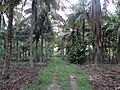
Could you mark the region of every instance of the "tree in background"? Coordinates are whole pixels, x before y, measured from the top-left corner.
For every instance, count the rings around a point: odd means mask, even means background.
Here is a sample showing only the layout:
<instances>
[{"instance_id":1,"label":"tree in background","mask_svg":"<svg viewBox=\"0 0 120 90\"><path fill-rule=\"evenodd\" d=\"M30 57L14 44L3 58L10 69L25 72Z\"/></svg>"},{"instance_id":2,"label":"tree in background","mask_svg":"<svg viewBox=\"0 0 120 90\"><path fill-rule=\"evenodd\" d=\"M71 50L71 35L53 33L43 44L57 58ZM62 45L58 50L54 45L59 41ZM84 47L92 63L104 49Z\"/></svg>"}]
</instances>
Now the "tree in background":
<instances>
[{"instance_id":1,"label":"tree in background","mask_svg":"<svg viewBox=\"0 0 120 90\"><path fill-rule=\"evenodd\" d=\"M35 20L37 13L36 14L37 10L36 7L37 9L36 5L37 7L37 0L33 0L32 3L32 12L31 23L30 36L30 66L33 67L33 59L32 50L33 36L33 32L35 29L36 20Z\"/></svg>"},{"instance_id":2,"label":"tree in background","mask_svg":"<svg viewBox=\"0 0 120 90\"><path fill-rule=\"evenodd\" d=\"M12 0L8 0L8 22L7 35L7 41L6 45L5 54L4 67L3 74L3 78L8 79L9 79L10 74L9 70L10 66L10 62L12 58L12 46L13 32L13 13L14 5L14 1Z\"/></svg>"},{"instance_id":3,"label":"tree in background","mask_svg":"<svg viewBox=\"0 0 120 90\"><path fill-rule=\"evenodd\" d=\"M102 20L101 16L102 12L101 11L101 7L100 0L91 0L91 4L90 8L91 6L90 13L90 20L91 26L93 30L93 39L94 47L93 45L94 51L94 63L97 64L98 64L98 60L100 59L100 45L101 41L100 43L101 28L101 18Z\"/></svg>"}]
</instances>

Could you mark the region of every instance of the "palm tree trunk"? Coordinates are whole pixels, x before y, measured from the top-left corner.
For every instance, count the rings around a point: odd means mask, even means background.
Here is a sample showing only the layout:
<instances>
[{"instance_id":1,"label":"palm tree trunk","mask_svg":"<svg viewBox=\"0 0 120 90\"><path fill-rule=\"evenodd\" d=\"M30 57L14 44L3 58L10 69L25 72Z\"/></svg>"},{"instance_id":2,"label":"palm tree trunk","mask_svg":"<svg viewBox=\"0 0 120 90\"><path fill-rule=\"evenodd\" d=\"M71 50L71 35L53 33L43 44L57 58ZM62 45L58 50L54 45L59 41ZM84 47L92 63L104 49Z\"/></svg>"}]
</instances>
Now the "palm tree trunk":
<instances>
[{"instance_id":1,"label":"palm tree trunk","mask_svg":"<svg viewBox=\"0 0 120 90\"><path fill-rule=\"evenodd\" d=\"M35 28L35 13L36 1L34 0L32 2L32 12L31 25L30 38L30 62L29 63L32 68L33 66L33 59L32 56L33 58L32 50L33 52L32 48L33 38L33 32Z\"/></svg>"},{"instance_id":2,"label":"palm tree trunk","mask_svg":"<svg viewBox=\"0 0 120 90\"><path fill-rule=\"evenodd\" d=\"M13 15L14 1L13 0L9 0L8 7L8 22L7 35L7 41L5 53L4 67L3 72L3 78L5 79L9 79L10 73L9 68L10 70L10 62L12 58L12 45L13 31Z\"/></svg>"},{"instance_id":3,"label":"palm tree trunk","mask_svg":"<svg viewBox=\"0 0 120 90\"><path fill-rule=\"evenodd\" d=\"M19 46L18 39L16 43L16 47L17 55L16 53L17 57L16 55L16 60L19 60Z\"/></svg>"},{"instance_id":4,"label":"palm tree trunk","mask_svg":"<svg viewBox=\"0 0 120 90\"><path fill-rule=\"evenodd\" d=\"M44 42L43 30L44 26L42 26L41 33L41 60L43 61L44 54L43 53L43 40Z\"/></svg>"},{"instance_id":5,"label":"palm tree trunk","mask_svg":"<svg viewBox=\"0 0 120 90\"><path fill-rule=\"evenodd\" d=\"M99 56L100 51L98 50L100 50L99 47L99 38L97 37L95 37L94 44L95 45L94 54L95 55L94 58L94 64L98 64Z\"/></svg>"},{"instance_id":6,"label":"palm tree trunk","mask_svg":"<svg viewBox=\"0 0 120 90\"><path fill-rule=\"evenodd\" d=\"M110 34L108 37L108 49L109 47L108 53L109 51L108 56L108 65L111 61L111 58L110 47L111 46L110 41Z\"/></svg>"},{"instance_id":7,"label":"palm tree trunk","mask_svg":"<svg viewBox=\"0 0 120 90\"><path fill-rule=\"evenodd\" d=\"M117 59L120 64L120 26L118 29L117 42L118 45L117 50Z\"/></svg>"},{"instance_id":8,"label":"palm tree trunk","mask_svg":"<svg viewBox=\"0 0 120 90\"><path fill-rule=\"evenodd\" d=\"M82 25L83 33L83 44L84 42L84 38L85 34L84 36L85 32L85 20L83 20L83 27Z\"/></svg>"},{"instance_id":9,"label":"palm tree trunk","mask_svg":"<svg viewBox=\"0 0 120 90\"><path fill-rule=\"evenodd\" d=\"M0 12L0 30L1 32L1 28L2 20L2 12ZM1 5L2 1L2 0L0 2Z\"/></svg>"},{"instance_id":10,"label":"palm tree trunk","mask_svg":"<svg viewBox=\"0 0 120 90\"><path fill-rule=\"evenodd\" d=\"M120 63L120 40L119 40L117 52L117 62ZM120 38L119 37L119 39L120 39Z\"/></svg>"},{"instance_id":11,"label":"palm tree trunk","mask_svg":"<svg viewBox=\"0 0 120 90\"><path fill-rule=\"evenodd\" d=\"M2 19L2 15L0 11L0 30L1 32L1 27L2 21L1 23Z\"/></svg>"},{"instance_id":12,"label":"palm tree trunk","mask_svg":"<svg viewBox=\"0 0 120 90\"><path fill-rule=\"evenodd\" d=\"M38 54L38 41L36 41L36 60L39 61Z\"/></svg>"},{"instance_id":13,"label":"palm tree trunk","mask_svg":"<svg viewBox=\"0 0 120 90\"><path fill-rule=\"evenodd\" d=\"M99 55L100 51L99 44L100 46L100 40L101 26L101 7L100 0L91 0L91 12L90 13L91 23L94 35L94 46L95 44L94 51L95 54L94 59L94 64L97 64L99 59L100 59Z\"/></svg>"},{"instance_id":14,"label":"palm tree trunk","mask_svg":"<svg viewBox=\"0 0 120 90\"><path fill-rule=\"evenodd\" d=\"M40 18L39 16L42 27L41 28L41 34L40 32L41 36L41 61L43 61L44 57L44 51L43 53L44 47L43 49L44 41L44 31L45 21L46 15L45 17L44 13L45 12L41 13Z\"/></svg>"}]
</instances>

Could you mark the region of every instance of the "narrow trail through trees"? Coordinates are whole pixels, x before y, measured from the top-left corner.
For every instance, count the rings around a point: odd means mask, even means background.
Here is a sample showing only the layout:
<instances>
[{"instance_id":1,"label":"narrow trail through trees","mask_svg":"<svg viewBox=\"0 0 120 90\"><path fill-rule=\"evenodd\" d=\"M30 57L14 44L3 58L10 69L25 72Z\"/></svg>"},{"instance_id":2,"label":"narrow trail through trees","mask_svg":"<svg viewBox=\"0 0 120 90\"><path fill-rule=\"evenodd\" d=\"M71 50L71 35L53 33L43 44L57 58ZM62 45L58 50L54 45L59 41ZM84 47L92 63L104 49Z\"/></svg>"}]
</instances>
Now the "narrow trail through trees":
<instances>
[{"instance_id":1,"label":"narrow trail through trees","mask_svg":"<svg viewBox=\"0 0 120 90\"><path fill-rule=\"evenodd\" d=\"M53 79L52 77L53 83L48 86L47 90L62 90L60 85L58 85L56 80L57 76L56 78L56 73L53 73ZM77 76L74 74L70 74L70 79L71 79L69 83L70 83L71 90L77 90L77 81L76 83ZM58 67L56 67L56 70L58 70Z\"/></svg>"},{"instance_id":2,"label":"narrow trail through trees","mask_svg":"<svg viewBox=\"0 0 120 90\"><path fill-rule=\"evenodd\" d=\"M71 80L71 90L77 90L77 85L76 81L77 77L75 74L71 74L70 76Z\"/></svg>"},{"instance_id":3,"label":"narrow trail through trees","mask_svg":"<svg viewBox=\"0 0 120 90\"><path fill-rule=\"evenodd\" d=\"M33 87L29 87L30 90L33 88L35 89L42 90L92 90L92 87L88 80L88 79L85 73L81 70L80 70L78 66L74 64L72 64L61 59L57 57L54 57L47 65L47 66L43 71L39 73L38 78L39 76L38 80L38 84L37 84Z\"/></svg>"},{"instance_id":4,"label":"narrow trail through trees","mask_svg":"<svg viewBox=\"0 0 120 90\"><path fill-rule=\"evenodd\" d=\"M56 74L57 73L53 73L53 78L52 76L53 83L48 86L47 90L61 90L60 87L61 86L56 83L56 77L57 79ZM57 66L56 69L58 68Z\"/></svg>"}]
</instances>

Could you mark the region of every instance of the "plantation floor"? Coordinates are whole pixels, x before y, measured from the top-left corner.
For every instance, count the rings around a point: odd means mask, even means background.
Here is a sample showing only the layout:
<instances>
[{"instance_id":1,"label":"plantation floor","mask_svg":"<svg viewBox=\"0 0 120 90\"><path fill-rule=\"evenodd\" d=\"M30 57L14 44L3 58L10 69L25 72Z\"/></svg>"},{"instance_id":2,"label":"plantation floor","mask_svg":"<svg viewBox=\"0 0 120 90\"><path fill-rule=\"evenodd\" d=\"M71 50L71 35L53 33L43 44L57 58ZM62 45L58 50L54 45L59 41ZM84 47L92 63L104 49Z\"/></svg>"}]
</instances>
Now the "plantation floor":
<instances>
[{"instance_id":1,"label":"plantation floor","mask_svg":"<svg viewBox=\"0 0 120 90\"><path fill-rule=\"evenodd\" d=\"M21 86L21 85L28 84L34 84L35 83L37 79L37 75L39 71L43 70L44 67L43 66L38 64L36 65L32 68L28 67L28 62L18 62L20 63L16 62L12 64L11 63L10 70L10 79L9 79L6 81L2 79L0 79L0 90L20 90ZM0 69L0 78L2 74L2 66Z\"/></svg>"},{"instance_id":2,"label":"plantation floor","mask_svg":"<svg viewBox=\"0 0 120 90\"><path fill-rule=\"evenodd\" d=\"M97 65L99 66L89 65L81 66L80 68L85 72L87 73L85 74L88 74L90 80L94 88L94 90L120 90L120 65L111 65L107 64L109 65Z\"/></svg>"},{"instance_id":3,"label":"plantation floor","mask_svg":"<svg viewBox=\"0 0 120 90\"><path fill-rule=\"evenodd\" d=\"M101 65L97 66L91 65L87 65L81 66L79 67L73 64L71 64L58 58L53 58L53 60L49 61L48 65L44 67L40 64L38 63L32 68L28 67L26 63L21 62L21 64L15 62L15 63L11 65L10 72L11 76L9 80L5 81L4 82L1 78L0 81L0 90L40 90L120 90L120 65ZM2 73L2 68L0 68L0 77Z\"/></svg>"},{"instance_id":4,"label":"plantation floor","mask_svg":"<svg viewBox=\"0 0 120 90\"><path fill-rule=\"evenodd\" d=\"M55 58L49 62L48 65L43 71L39 72L38 77L38 81L33 85L27 85L23 86L22 90L92 90L92 87L85 73L83 73L83 71L79 69L79 67L73 64L71 64L67 62L57 58Z\"/></svg>"}]
</instances>

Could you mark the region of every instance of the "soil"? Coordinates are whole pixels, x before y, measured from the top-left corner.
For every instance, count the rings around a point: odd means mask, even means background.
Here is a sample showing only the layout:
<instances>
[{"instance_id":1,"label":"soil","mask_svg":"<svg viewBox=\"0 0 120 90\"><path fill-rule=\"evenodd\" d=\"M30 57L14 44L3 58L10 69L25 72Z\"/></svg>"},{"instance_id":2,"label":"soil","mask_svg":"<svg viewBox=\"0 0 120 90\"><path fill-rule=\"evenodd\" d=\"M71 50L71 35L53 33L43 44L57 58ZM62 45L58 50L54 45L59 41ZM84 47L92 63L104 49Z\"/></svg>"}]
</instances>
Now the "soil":
<instances>
[{"instance_id":1,"label":"soil","mask_svg":"<svg viewBox=\"0 0 120 90\"><path fill-rule=\"evenodd\" d=\"M23 86L21 85L28 84L34 84L35 83L37 79L37 75L39 71L43 69L43 66L39 65L36 65L36 66L32 68L27 66L17 66L12 64L10 68L10 79L9 79L6 81L5 81L1 79L0 80L0 90L21 90L19 89ZM2 67L0 70L0 77L2 74Z\"/></svg>"},{"instance_id":2,"label":"soil","mask_svg":"<svg viewBox=\"0 0 120 90\"><path fill-rule=\"evenodd\" d=\"M85 66L80 66L80 70L81 68L89 77L89 79L93 86L94 90L120 90L120 65L101 65L97 66L91 65L83 65ZM40 70L44 70L42 69L44 68L42 64L36 65L35 67L31 68L27 66L17 66L12 64L10 68L10 72L11 76L9 80L5 81L4 81L0 79L0 90L20 90L21 86L25 84L33 84L35 83L37 79L37 75ZM76 82L76 78L77 78L75 74L71 74L70 76L71 80L71 88L72 90L76 90L77 87ZM54 80L53 84L49 85L48 89L46 90L60 90L60 86L55 83L55 82ZM0 77L2 74L2 68L0 68ZM52 79L55 80L55 77Z\"/></svg>"},{"instance_id":3,"label":"soil","mask_svg":"<svg viewBox=\"0 0 120 90\"><path fill-rule=\"evenodd\" d=\"M85 66L81 66L82 70L89 76L89 79L92 84L94 88L94 90L120 90L120 65L105 65L97 66L91 65L87 65Z\"/></svg>"},{"instance_id":4,"label":"soil","mask_svg":"<svg viewBox=\"0 0 120 90\"><path fill-rule=\"evenodd\" d=\"M59 86L56 82L56 77L57 79L56 74L57 73L53 73L52 77L53 83L48 86L47 89L48 90L61 90L60 84ZM58 67L55 68L58 69Z\"/></svg>"},{"instance_id":5,"label":"soil","mask_svg":"<svg viewBox=\"0 0 120 90\"><path fill-rule=\"evenodd\" d=\"M75 74L71 74L70 76L71 80L71 90L77 90L77 81L76 83L77 76Z\"/></svg>"},{"instance_id":6,"label":"soil","mask_svg":"<svg viewBox=\"0 0 120 90\"><path fill-rule=\"evenodd\" d=\"M77 85L76 81L77 77L75 74L71 74L70 76L71 80L70 85L71 83L71 90L77 90ZM56 84L55 79L54 77L53 79L53 83L48 86L47 90L61 90L59 85Z\"/></svg>"},{"instance_id":7,"label":"soil","mask_svg":"<svg viewBox=\"0 0 120 90\"><path fill-rule=\"evenodd\" d=\"M61 90L59 85L58 85L54 83L53 83L49 85L47 89L48 90Z\"/></svg>"}]
</instances>

